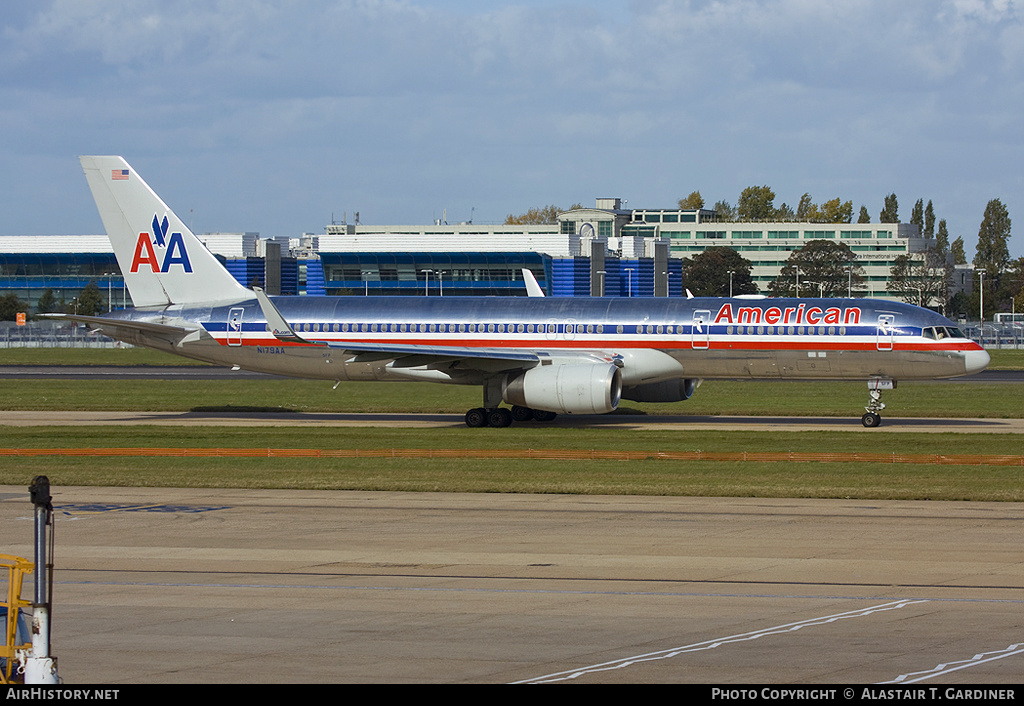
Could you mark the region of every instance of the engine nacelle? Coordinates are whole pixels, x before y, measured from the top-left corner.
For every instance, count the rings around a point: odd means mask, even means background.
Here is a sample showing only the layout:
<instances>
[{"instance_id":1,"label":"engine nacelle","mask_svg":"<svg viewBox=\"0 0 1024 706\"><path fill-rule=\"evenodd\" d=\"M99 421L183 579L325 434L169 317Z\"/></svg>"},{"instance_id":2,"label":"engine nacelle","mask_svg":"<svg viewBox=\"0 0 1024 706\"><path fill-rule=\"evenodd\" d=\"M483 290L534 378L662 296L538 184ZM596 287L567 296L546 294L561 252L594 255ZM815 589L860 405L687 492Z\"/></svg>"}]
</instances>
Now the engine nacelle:
<instances>
[{"instance_id":1,"label":"engine nacelle","mask_svg":"<svg viewBox=\"0 0 1024 706\"><path fill-rule=\"evenodd\" d=\"M655 402L659 403L684 401L690 398L698 386L700 381L696 379L672 379L653 383L649 383L632 387L625 388L622 393L622 397L629 400L643 402Z\"/></svg>"},{"instance_id":2,"label":"engine nacelle","mask_svg":"<svg viewBox=\"0 0 1024 706\"><path fill-rule=\"evenodd\" d=\"M601 362L597 363L568 363L535 367L522 373L508 376L502 384L502 398L508 403L541 410L571 414L600 414L614 411L620 402L622 387L620 369L612 363Z\"/></svg>"}]
</instances>

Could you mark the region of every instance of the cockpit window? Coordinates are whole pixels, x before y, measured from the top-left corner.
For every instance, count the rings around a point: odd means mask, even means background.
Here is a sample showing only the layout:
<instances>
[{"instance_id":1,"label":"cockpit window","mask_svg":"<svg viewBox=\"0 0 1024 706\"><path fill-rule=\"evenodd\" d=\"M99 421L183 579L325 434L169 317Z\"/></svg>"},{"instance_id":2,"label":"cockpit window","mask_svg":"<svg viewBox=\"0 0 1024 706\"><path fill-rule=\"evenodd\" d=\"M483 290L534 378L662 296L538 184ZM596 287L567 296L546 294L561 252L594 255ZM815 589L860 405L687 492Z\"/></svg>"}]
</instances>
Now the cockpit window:
<instances>
[{"instance_id":1,"label":"cockpit window","mask_svg":"<svg viewBox=\"0 0 1024 706\"><path fill-rule=\"evenodd\" d=\"M940 327L927 327L922 330L923 337L934 340L941 340L947 338L966 338L961 330L955 327Z\"/></svg>"}]
</instances>

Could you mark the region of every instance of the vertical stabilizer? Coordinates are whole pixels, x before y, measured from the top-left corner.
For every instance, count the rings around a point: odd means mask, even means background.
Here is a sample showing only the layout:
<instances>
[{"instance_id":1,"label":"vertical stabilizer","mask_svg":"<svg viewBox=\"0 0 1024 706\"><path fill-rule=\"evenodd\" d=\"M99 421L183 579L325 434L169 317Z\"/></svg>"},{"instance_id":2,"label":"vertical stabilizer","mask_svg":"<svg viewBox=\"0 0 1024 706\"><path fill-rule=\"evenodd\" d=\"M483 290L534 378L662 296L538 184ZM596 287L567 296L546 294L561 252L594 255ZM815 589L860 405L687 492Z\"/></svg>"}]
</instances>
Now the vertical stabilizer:
<instances>
[{"instance_id":1,"label":"vertical stabilizer","mask_svg":"<svg viewBox=\"0 0 1024 706\"><path fill-rule=\"evenodd\" d=\"M206 302L238 301L252 297L252 293L237 282L215 257L120 156L81 156L80 161L135 307L146 307Z\"/></svg>"}]
</instances>

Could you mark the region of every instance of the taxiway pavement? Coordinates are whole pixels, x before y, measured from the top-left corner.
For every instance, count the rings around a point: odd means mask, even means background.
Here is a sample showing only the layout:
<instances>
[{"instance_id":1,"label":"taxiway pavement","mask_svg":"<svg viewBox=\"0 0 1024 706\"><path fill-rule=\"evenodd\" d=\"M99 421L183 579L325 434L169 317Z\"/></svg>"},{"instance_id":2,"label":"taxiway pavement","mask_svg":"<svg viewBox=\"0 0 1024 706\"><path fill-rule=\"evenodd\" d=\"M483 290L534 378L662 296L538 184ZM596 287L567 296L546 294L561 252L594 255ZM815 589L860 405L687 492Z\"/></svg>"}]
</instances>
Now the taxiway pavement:
<instances>
[{"instance_id":1,"label":"taxiway pavement","mask_svg":"<svg viewBox=\"0 0 1024 706\"><path fill-rule=\"evenodd\" d=\"M1024 664L1024 552L1020 543L1024 504L1002 503L683 498L365 492L54 487L56 572L53 644L65 684L315 682L674 682L736 684L919 682L925 685L1019 683ZM26 488L1 486L0 525L4 527L4 551L31 557L32 511Z\"/></svg>"},{"instance_id":2,"label":"taxiway pavement","mask_svg":"<svg viewBox=\"0 0 1024 706\"><path fill-rule=\"evenodd\" d=\"M859 418L843 417L765 417L608 414L604 415L561 415L548 425L566 428L584 428L588 427L657 430L722 431L770 431L775 432L828 431L961 433L1024 434L1024 419L984 418L940 418L884 417L880 429L864 430ZM465 428L463 414L429 414L242 412L19 411L3 411L3 424L10 426L107 426L111 425L200 426L346 427Z\"/></svg>"}]
</instances>

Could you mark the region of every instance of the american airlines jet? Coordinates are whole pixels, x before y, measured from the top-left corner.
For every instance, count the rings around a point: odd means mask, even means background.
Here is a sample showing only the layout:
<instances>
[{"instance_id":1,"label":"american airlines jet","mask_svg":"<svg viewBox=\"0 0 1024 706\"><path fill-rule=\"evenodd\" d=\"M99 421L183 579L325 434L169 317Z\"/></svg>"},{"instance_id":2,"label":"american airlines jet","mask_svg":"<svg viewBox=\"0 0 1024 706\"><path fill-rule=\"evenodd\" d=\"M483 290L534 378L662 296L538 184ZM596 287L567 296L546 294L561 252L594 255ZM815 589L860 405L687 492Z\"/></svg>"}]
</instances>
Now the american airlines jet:
<instances>
[{"instance_id":1,"label":"american airlines jet","mask_svg":"<svg viewBox=\"0 0 1024 706\"><path fill-rule=\"evenodd\" d=\"M408 380L480 386L483 404L465 413L468 427L507 427L514 421L547 421L559 414L600 414L614 411L622 399L647 402L677 402L690 398L702 379L865 380L871 397L861 422L868 428L881 424L881 391L894 388L898 380L951 378L978 372L987 366L990 356L947 319L931 311L904 304L872 299L436 297L345 297L267 296L260 288L243 288L121 156L84 156L80 160L135 307L98 317L65 315L119 340L217 364L286 376L331 380Z\"/></svg>"}]
</instances>

